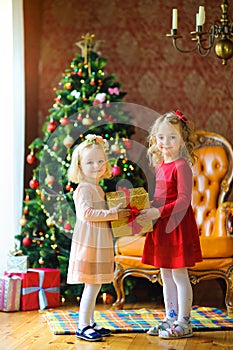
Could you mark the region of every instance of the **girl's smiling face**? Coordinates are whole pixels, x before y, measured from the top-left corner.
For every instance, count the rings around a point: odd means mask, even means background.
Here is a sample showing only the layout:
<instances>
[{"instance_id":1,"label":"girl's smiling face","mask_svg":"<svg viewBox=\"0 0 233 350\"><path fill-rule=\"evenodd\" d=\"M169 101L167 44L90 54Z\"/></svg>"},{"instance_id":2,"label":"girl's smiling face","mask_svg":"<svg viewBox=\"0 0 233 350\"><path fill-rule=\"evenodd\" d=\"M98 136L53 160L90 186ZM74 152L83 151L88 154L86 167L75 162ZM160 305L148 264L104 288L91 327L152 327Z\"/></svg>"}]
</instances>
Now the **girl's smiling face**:
<instances>
[{"instance_id":1,"label":"girl's smiling face","mask_svg":"<svg viewBox=\"0 0 233 350\"><path fill-rule=\"evenodd\" d=\"M180 132L180 126L178 125L174 125L167 122L163 122L159 125L158 130L156 136L157 145L163 156L165 162L170 162L175 160L179 158L180 152L180 148L183 143L183 141Z\"/></svg>"},{"instance_id":2,"label":"girl's smiling face","mask_svg":"<svg viewBox=\"0 0 233 350\"><path fill-rule=\"evenodd\" d=\"M81 157L80 166L82 172L83 178L85 181L97 184L102 177L106 171L106 157L104 152L101 147L96 146L98 147L91 147L84 149Z\"/></svg>"}]
</instances>

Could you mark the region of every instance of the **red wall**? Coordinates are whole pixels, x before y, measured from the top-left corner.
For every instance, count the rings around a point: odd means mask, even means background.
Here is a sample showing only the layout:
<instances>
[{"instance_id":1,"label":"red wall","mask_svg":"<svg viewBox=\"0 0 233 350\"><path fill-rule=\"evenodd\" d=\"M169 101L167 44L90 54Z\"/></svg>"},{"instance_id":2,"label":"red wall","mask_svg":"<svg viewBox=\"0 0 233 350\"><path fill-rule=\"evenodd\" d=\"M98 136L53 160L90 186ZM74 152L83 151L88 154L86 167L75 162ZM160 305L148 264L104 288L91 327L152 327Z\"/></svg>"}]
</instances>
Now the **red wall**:
<instances>
[{"instance_id":1,"label":"red wall","mask_svg":"<svg viewBox=\"0 0 233 350\"><path fill-rule=\"evenodd\" d=\"M142 105L161 113L178 108L195 122L197 128L201 128L220 133L232 141L233 93L233 58L228 62L227 66L222 66L221 62L213 52L206 58L199 57L197 53L187 54L178 53L173 47L166 35L170 31L171 23L171 9L176 6L179 10L179 31L185 33L194 30L195 20L195 15L199 5L205 3L207 22L220 18L220 0L165 0L67 0L25 0L26 77L27 111L26 145L37 134L41 136L41 128L49 109L53 105L54 91L64 70L69 67L69 63L79 50L75 43L86 33L94 33L97 40L104 40L100 48L102 55L108 57L107 72L116 74L118 80L123 84L122 89L128 93L124 102L130 102ZM229 7L229 15L233 19L233 1ZM187 40L182 40L183 46L189 47L193 44Z\"/></svg>"}]
</instances>

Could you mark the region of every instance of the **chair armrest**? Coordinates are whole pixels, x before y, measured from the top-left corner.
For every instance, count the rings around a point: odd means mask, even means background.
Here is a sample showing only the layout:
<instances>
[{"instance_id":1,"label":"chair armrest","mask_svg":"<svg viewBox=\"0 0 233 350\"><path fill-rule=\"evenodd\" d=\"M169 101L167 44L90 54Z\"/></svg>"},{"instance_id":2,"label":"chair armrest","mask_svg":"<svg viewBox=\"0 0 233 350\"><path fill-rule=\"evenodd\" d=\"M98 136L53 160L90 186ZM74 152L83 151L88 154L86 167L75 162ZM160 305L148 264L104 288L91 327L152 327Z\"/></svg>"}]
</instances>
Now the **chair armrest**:
<instances>
[{"instance_id":1,"label":"chair armrest","mask_svg":"<svg viewBox=\"0 0 233 350\"><path fill-rule=\"evenodd\" d=\"M212 237L218 237L231 236L233 239L233 202L225 202L221 204L220 204L216 212L216 218L215 223L213 228Z\"/></svg>"}]
</instances>

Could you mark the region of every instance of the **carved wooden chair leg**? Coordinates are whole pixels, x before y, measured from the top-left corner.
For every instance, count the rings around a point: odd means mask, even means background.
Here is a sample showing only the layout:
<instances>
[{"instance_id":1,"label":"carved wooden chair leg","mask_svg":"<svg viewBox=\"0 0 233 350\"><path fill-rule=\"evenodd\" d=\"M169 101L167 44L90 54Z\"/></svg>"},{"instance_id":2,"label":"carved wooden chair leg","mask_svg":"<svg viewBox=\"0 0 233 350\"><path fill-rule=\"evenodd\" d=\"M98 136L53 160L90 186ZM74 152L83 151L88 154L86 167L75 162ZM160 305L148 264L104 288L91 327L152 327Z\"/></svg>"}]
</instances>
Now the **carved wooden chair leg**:
<instances>
[{"instance_id":1,"label":"carved wooden chair leg","mask_svg":"<svg viewBox=\"0 0 233 350\"><path fill-rule=\"evenodd\" d=\"M114 280L113 283L117 296L117 298L115 302L113 303L112 308L117 309L122 309L124 305L125 301L125 295L123 282L124 280L123 275L124 277L124 271L122 267L119 263L116 263Z\"/></svg>"},{"instance_id":2,"label":"carved wooden chair leg","mask_svg":"<svg viewBox=\"0 0 233 350\"><path fill-rule=\"evenodd\" d=\"M230 266L226 273L226 287L227 285L225 301L228 315L231 316L233 316L233 266Z\"/></svg>"}]
</instances>

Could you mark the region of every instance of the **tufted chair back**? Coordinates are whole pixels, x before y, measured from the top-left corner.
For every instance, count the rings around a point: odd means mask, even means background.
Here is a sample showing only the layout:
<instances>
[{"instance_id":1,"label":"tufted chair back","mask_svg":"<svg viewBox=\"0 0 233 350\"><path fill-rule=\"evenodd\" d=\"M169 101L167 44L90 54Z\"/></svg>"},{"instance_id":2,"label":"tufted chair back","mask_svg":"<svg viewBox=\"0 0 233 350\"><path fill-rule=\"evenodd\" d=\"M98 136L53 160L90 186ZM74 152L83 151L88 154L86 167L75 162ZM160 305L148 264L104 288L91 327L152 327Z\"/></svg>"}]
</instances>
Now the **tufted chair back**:
<instances>
[{"instance_id":1,"label":"tufted chair back","mask_svg":"<svg viewBox=\"0 0 233 350\"><path fill-rule=\"evenodd\" d=\"M216 215L216 211L218 207L226 198L233 175L233 155L232 148L226 139L217 134L204 131L196 131L196 153L198 157L198 160L194 166L193 171L193 192L192 203L198 227L200 236L212 236Z\"/></svg>"}]
</instances>

